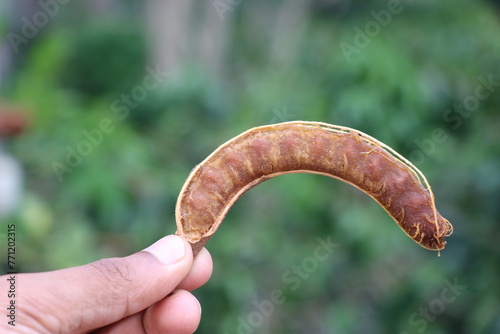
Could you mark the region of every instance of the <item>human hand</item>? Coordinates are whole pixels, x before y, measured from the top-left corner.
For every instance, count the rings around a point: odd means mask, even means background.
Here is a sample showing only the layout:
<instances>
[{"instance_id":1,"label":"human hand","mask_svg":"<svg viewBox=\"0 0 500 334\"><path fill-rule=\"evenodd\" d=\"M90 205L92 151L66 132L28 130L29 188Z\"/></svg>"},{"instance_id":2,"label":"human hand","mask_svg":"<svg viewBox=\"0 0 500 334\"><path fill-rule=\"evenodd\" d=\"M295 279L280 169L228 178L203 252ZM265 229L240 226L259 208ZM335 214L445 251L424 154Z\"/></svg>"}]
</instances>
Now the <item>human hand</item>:
<instances>
[{"instance_id":1,"label":"human hand","mask_svg":"<svg viewBox=\"0 0 500 334\"><path fill-rule=\"evenodd\" d=\"M110 258L77 267L42 273L25 273L15 275L16 283L16 316L15 327L8 325L6 317L0 324L0 332L5 333L146 333L193 333L198 327L201 316L201 307L196 298L189 292L201 286L210 278L212 271L212 260L207 250L203 249L193 261L191 246L181 237L171 235L163 238L141 252L122 258ZM0 304L3 310L9 301L5 301L10 284L8 280L10 275L0 276Z\"/></svg>"}]
</instances>

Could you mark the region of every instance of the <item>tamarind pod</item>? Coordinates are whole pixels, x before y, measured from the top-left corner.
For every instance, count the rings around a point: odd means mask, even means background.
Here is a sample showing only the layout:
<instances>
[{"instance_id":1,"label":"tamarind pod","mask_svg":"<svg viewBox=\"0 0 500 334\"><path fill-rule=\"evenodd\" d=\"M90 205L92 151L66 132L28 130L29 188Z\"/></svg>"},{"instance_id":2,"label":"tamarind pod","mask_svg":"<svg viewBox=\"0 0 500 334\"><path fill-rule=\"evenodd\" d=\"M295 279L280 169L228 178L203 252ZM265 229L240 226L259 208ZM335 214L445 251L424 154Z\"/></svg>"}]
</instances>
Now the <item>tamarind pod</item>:
<instances>
[{"instance_id":1,"label":"tamarind pod","mask_svg":"<svg viewBox=\"0 0 500 334\"><path fill-rule=\"evenodd\" d=\"M218 228L230 208L241 195L256 185L275 176L290 173L311 173L324 175L339 179L352 185L369 195L379 203L398 224L407 235L424 248L438 251L445 248L446 243L444 239L454 231L451 223L440 215L436 208L433 192L423 173L410 162L388 146L368 135L354 129L318 122L293 121L253 128L224 143L192 170L181 191L176 204L176 214L177 234L183 236L192 246L195 256Z\"/></svg>"}]
</instances>

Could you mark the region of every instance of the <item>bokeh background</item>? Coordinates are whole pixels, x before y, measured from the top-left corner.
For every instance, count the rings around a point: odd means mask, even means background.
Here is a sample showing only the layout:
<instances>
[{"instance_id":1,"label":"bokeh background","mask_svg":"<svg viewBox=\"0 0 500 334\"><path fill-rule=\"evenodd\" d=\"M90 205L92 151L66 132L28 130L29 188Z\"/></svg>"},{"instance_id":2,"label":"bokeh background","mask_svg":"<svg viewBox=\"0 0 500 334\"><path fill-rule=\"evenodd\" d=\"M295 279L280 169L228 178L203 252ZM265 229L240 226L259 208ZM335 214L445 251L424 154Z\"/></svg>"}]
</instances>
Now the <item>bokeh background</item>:
<instances>
[{"instance_id":1,"label":"bokeh background","mask_svg":"<svg viewBox=\"0 0 500 334\"><path fill-rule=\"evenodd\" d=\"M174 208L178 193L190 170L222 143L250 127L289 120L321 121L356 128L385 142L414 162L427 176L433 188L439 210L456 228L441 256L415 245L370 197L340 181L316 175L285 175L266 182L243 196L230 211L226 221L208 245L215 261L212 280L195 292L203 307L203 318L198 333L500 333L500 9L498 1L313 0L307 1L219 0L202 1L38 0L5 0L0 3L0 119L14 127L27 121L23 132L4 130L0 156L1 248L5 255L7 224L17 224L17 263L19 272L44 271L84 264L104 257L126 256L175 231ZM315 257L315 250L325 242L335 243L326 259ZM0 256L4 268L7 256Z\"/></svg>"}]
</instances>

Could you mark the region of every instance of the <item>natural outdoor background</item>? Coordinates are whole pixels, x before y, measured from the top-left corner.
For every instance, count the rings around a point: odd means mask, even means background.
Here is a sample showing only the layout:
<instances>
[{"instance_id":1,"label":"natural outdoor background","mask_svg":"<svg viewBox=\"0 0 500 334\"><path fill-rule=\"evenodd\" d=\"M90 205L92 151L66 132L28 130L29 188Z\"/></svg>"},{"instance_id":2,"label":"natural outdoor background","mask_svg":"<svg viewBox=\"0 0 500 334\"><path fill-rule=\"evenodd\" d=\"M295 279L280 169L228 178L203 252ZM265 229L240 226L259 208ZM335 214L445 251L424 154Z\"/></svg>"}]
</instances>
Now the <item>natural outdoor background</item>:
<instances>
[{"instance_id":1,"label":"natural outdoor background","mask_svg":"<svg viewBox=\"0 0 500 334\"><path fill-rule=\"evenodd\" d=\"M211 281L195 292L204 309L199 333L500 333L500 9L498 1L433 0L405 1L318 0L304 1L226 0L195 1L29 0L2 0L0 8L0 112L21 112L29 119L24 134L2 140L1 161L17 159L24 177L17 209L1 212L0 254L5 254L6 224L17 224L17 263L19 272L44 271L84 264L104 257L126 256L175 231L174 209L177 196L190 170L222 143L250 127L290 120L320 121L356 128L383 141L413 161L425 173L435 192L438 210L454 224L455 230L441 256L415 245L370 197L343 182L316 175L285 175L264 183L240 198L208 246L216 266ZM336 244L326 260L313 257L316 248L329 240ZM282 303L269 304L275 290L283 292ZM8 168L0 168L0 178L9 181ZM10 193L0 193L0 201L15 197ZM7 256L0 255L2 268Z\"/></svg>"}]
</instances>

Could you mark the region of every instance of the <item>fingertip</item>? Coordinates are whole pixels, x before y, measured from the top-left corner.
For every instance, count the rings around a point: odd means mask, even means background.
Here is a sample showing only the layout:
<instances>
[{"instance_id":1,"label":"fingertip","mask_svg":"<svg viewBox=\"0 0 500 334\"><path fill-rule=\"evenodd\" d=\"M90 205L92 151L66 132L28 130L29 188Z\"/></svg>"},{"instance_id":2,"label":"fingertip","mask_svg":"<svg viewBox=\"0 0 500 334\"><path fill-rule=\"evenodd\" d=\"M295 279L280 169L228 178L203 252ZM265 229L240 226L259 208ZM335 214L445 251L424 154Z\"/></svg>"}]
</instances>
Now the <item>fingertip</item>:
<instances>
[{"instance_id":1,"label":"fingertip","mask_svg":"<svg viewBox=\"0 0 500 334\"><path fill-rule=\"evenodd\" d=\"M183 333L190 334L195 332L199 325L201 318L201 306L197 299L189 292L184 290L176 290L174 294L160 301L146 310L143 321L144 327L147 333Z\"/></svg>"},{"instance_id":2,"label":"fingertip","mask_svg":"<svg viewBox=\"0 0 500 334\"><path fill-rule=\"evenodd\" d=\"M210 278L212 274L213 270L213 263L212 258L210 254L206 248L203 248L195 258L192 266L188 274L178 286L178 288L183 289L190 291L194 290L205 284Z\"/></svg>"},{"instance_id":3,"label":"fingertip","mask_svg":"<svg viewBox=\"0 0 500 334\"><path fill-rule=\"evenodd\" d=\"M161 262L165 264L170 265L179 262L187 257L192 259L192 251L190 246L188 242L183 238L177 235L169 235L162 238L150 246L145 249L144 248L144 252L150 253Z\"/></svg>"},{"instance_id":4,"label":"fingertip","mask_svg":"<svg viewBox=\"0 0 500 334\"><path fill-rule=\"evenodd\" d=\"M194 259L193 268L197 268L199 276L198 278L201 284L202 285L206 283L210 278L213 272L213 260L210 253L206 248L202 248L197 257Z\"/></svg>"}]
</instances>

